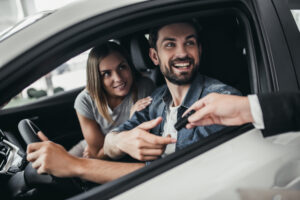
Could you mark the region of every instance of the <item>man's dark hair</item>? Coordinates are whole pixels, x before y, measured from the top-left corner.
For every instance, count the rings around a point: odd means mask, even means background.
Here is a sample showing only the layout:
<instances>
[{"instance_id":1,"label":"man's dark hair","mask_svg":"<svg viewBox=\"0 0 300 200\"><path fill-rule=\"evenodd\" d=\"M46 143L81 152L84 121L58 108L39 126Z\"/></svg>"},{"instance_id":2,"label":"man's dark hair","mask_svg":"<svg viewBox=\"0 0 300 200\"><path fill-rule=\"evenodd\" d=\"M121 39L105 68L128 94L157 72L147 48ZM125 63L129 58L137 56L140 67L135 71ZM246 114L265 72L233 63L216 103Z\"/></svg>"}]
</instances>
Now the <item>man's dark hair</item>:
<instances>
[{"instance_id":1,"label":"man's dark hair","mask_svg":"<svg viewBox=\"0 0 300 200\"><path fill-rule=\"evenodd\" d=\"M202 43L201 42L201 36L200 31L201 33L202 28L198 22L194 19L193 20L189 20L177 21L169 23L167 23L157 26L153 28L149 31L149 43L150 47L155 49L157 48L156 44L158 39L158 33L160 29L167 25L177 23L185 23L190 25L194 28L196 32L197 40L198 44Z\"/></svg>"}]
</instances>

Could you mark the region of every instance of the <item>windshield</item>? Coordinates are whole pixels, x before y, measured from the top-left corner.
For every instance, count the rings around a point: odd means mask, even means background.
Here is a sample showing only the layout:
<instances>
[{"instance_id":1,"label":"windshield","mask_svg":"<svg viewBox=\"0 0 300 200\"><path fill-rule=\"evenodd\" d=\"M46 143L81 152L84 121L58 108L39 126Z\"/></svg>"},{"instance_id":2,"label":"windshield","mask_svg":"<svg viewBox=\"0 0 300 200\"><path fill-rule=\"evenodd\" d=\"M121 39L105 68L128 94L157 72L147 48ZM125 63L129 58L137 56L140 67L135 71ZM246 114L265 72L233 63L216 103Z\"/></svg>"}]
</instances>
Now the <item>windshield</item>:
<instances>
[{"instance_id":1,"label":"windshield","mask_svg":"<svg viewBox=\"0 0 300 200\"><path fill-rule=\"evenodd\" d=\"M55 11L45 11L27 17L15 25L7 29L2 32L0 32L0 42L1 42L19 31L25 28L43 18L54 12Z\"/></svg>"}]
</instances>

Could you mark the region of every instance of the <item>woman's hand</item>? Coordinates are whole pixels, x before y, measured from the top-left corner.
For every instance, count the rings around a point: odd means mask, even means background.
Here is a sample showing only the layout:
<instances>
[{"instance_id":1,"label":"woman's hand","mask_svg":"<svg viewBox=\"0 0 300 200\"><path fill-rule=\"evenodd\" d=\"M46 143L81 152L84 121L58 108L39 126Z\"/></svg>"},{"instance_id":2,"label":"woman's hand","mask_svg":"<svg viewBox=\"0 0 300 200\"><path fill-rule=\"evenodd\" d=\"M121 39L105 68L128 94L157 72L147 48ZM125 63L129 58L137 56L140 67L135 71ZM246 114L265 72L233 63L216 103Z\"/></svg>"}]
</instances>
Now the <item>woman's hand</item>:
<instances>
[{"instance_id":1,"label":"woman's hand","mask_svg":"<svg viewBox=\"0 0 300 200\"><path fill-rule=\"evenodd\" d=\"M132 116L134 112L143 110L145 108L152 102L152 98L149 96L148 97L138 100L132 107L130 111L130 117Z\"/></svg>"},{"instance_id":2,"label":"woman's hand","mask_svg":"<svg viewBox=\"0 0 300 200\"><path fill-rule=\"evenodd\" d=\"M89 147L88 145L84 150L83 155L84 158L100 159L107 159L108 157L104 155L104 151L102 147L98 152L92 152L90 148Z\"/></svg>"}]
</instances>

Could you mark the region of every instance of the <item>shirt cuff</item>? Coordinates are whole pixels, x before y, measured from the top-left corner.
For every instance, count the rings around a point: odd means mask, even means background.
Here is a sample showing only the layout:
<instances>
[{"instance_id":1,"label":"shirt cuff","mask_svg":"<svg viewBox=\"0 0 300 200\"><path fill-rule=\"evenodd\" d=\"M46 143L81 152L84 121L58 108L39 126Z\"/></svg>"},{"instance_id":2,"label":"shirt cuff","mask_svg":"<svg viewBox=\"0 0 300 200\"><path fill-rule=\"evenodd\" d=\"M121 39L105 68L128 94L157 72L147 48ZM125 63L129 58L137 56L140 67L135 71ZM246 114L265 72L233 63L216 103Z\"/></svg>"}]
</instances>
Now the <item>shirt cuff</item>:
<instances>
[{"instance_id":1,"label":"shirt cuff","mask_svg":"<svg viewBox=\"0 0 300 200\"><path fill-rule=\"evenodd\" d=\"M263 129L265 128L263 119L263 115L259 101L257 95L248 95L249 102L250 106L251 114L253 118L254 121L253 124L256 129Z\"/></svg>"}]
</instances>

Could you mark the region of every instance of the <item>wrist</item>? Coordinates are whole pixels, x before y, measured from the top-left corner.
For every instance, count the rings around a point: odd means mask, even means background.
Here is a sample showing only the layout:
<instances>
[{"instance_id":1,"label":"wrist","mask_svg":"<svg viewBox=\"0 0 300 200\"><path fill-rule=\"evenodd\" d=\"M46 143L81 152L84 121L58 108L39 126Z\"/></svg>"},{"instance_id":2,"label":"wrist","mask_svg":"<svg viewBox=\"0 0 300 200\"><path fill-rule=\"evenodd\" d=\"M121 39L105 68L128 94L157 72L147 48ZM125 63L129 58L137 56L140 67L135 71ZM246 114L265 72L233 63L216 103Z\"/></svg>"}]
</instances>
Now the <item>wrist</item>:
<instances>
[{"instance_id":1,"label":"wrist","mask_svg":"<svg viewBox=\"0 0 300 200\"><path fill-rule=\"evenodd\" d=\"M123 150L122 152L121 147L122 145L120 144L122 141L123 132L112 132L108 134L105 139L103 148L104 150L104 155L106 155L113 159L115 159L119 158L124 155Z\"/></svg>"},{"instance_id":2,"label":"wrist","mask_svg":"<svg viewBox=\"0 0 300 200\"><path fill-rule=\"evenodd\" d=\"M119 155L123 155L125 153L124 149L125 151L124 146L127 145L123 143L127 140L126 139L125 137L128 137L127 131L122 131L124 132L120 132L116 134L116 142L115 140L116 148L116 153L117 151Z\"/></svg>"},{"instance_id":3,"label":"wrist","mask_svg":"<svg viewBox=\"0 0 300 200\"><path fill-rule=\"evenodd\" d=\"M245 123L248 123L253 122L253 119L250 107L250 105L249 101L247 97L242 97L242 105L243 105L241 110L240 111L242 117L242 121Z\"/></svg>"},{"instance_id":4,"label":"wrist","mask_svg":"<svg viewBox=\"0 0 300 200\"><path fill-rule=\"evenodd\" d=\"M72 175L71 176L79 177L82 178L84 174L84 173L86 170L86 162L84 162L88 159L72 156L72 161L69 163L70 169L69 169Z\"/></svg>"}]
</instances>

